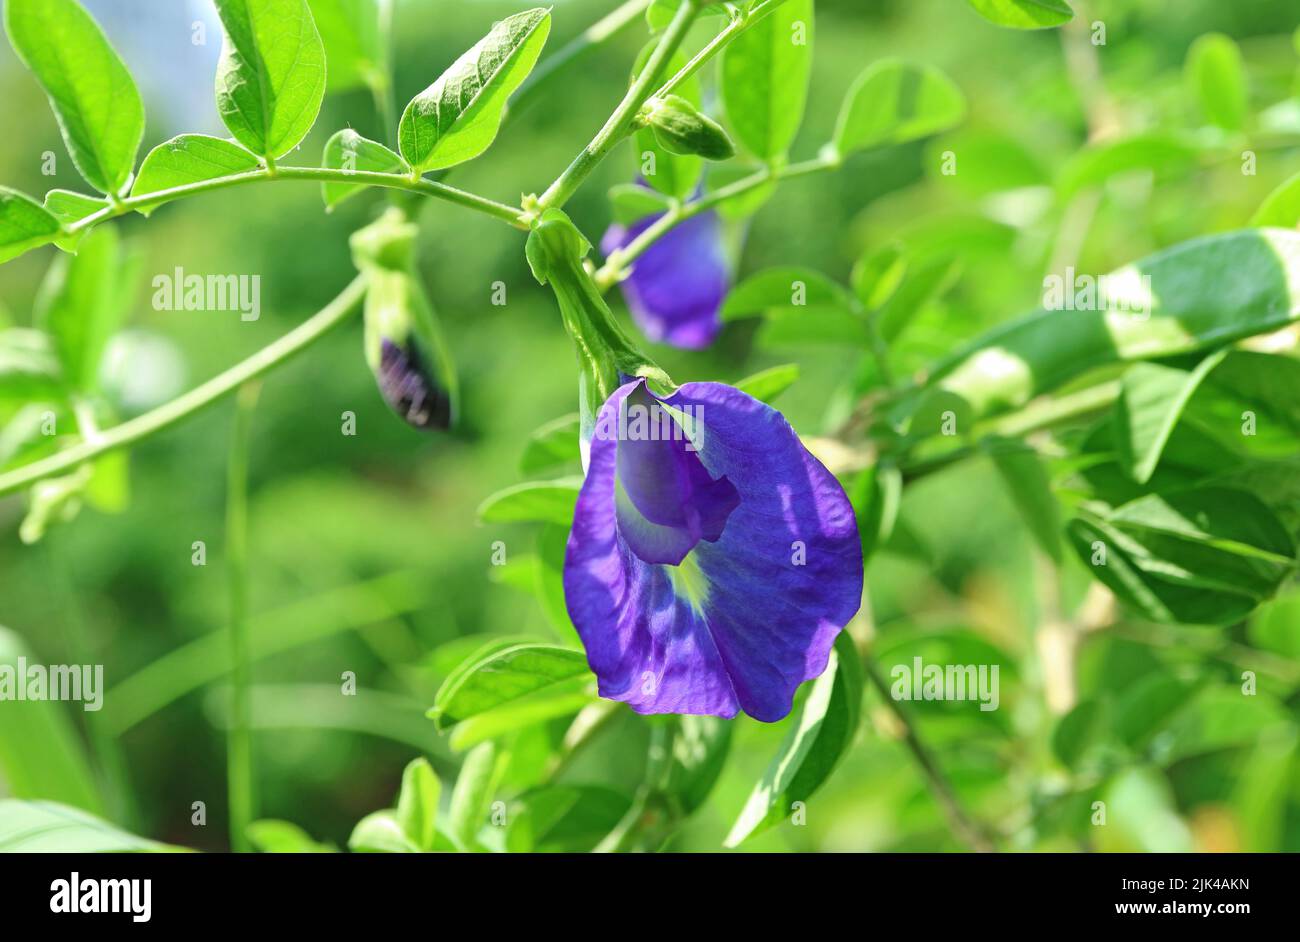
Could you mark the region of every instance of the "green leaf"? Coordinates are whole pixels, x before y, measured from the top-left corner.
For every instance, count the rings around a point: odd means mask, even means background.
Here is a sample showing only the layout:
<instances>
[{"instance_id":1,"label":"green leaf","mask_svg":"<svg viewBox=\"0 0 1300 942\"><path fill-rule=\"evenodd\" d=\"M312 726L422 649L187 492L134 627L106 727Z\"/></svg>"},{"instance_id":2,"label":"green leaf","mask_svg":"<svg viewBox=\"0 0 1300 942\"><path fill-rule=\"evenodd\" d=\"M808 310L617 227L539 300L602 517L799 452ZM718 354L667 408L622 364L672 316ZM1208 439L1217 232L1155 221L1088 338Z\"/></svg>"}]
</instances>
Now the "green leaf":
<instances>
[{"instance_id":1,"label":"green leaf","mask_svg":"<svg viewBox=\"0 0 1300 942\"><path fill-rule=\"evenodd\" d=\"M327 91L342 91L358 87L383 88L387 76L380 6L385 0L309 0L311 11L323 44L327 65Z\"/></svg>"},{"instance_id":2,"label":"green leaf","mask_svg":"<svg viewBox=\"0 0 1300 942\"><path fill-rule=\"evenodd\" d=\"M1238 686L1214 686L1199 692L1188 706L1176 714L1162 732L1156 751L1161 762L1168 764L1194 756L1222 750L1248 746L1275 738L1283 738L1294 731L1294 721L1285 707L1266 695L1245 695Z\"/></svg>"},{"instance_id":3,"label":"green leaf","mask_svg":"<svg viewBox=\"0 0 1300 942\"><path fill-rule=\"evenodd\" d=\"M947 130L963 120L967 109L965 98L959 88L938 68L890 58L873 63L856 81L850 90L841 110L831 146L838 155L845 156L865 149L900 144Z\"/></svg>"},{"instance_id":4,"label":"green leaf","mask_svg":"<svg viewBox=\"0 0 1300 942\"><path fill-rule=\"evenodd\" d=\"M129 179L144 131L145 118L142 100L128 70L93 19L73 0L6 0L5 27L18 56L36 76L48 96L73 162L86 181L105 194L119 194Z\"/></svg>"},{"instance_id":5,"label":"green leaf","mask_svg":"<svg viewBox=\"0 0 1300 942\"><path fill-rule=\"evenodd\" d=\"M437 829L436 825L441 783L427 759L420 757L409 763L404 770L395 816L398 825L411 843L421 851L429 852L433 850Z\"/></svg>"},{"instance_id":6,"label":"green leaf","mask_svg":"<svg viewBox=\"0 0 1300 942\"><path fill-rule=\"evenodd\" d=\"M181 849L130 834L87 812L53 801L32 801L6 799L0 801L0 853L77 853L169 852Z\"/></svg>"},{"instance_id":7,"label":"green leaf","mask_svg":"<svg viewBox=\"0 0 1300 942\"><path fill-rule=\"evenodd\" d=\"M512 810L509 828L508 847L515 852L589 852L620 823L631 805L631 797L608 787L591 785L554 785L531 790L519 798L519 808Z\"/></svg>"},{"instance_id":8,"label":"green leaf","mask_svg":"<svg viewBox=\"0 0 1300 942\"><path fill-rule=\"evenodd\" d=\"M901 279L879 308L875 316L878 334L887 344L896 341L914 320L954 285L961 271L961 260L952 254L942 253L926 260L911 260L901 272L889 273L886 278L898 273ZM887 287L878 283L879 288Z\"/></svg>"},{"instance_id":9,"label":"green leaf","mask_svg":"<svg viewBox=\"0 0 1300 942\"><path fill-rule=\"evenodd\" d=\"M984 18L1000 26L1019 29L1039 29L1055 27L1070 21L1075 14L1065 0L968 0L971 6Z\"/></svg>"},{"instance_id":10,"label":"green leaf","mask_svg":"<svg viewBox=\"0 0 1300 942\"><path fill-rule=\"evenodd\" d=\"M395 812L387 810L370 813L357 824L348 840L348 846L351 851L358 853L419 853L420 849L409 839L396 818Z\"/></svg>"},{"instance_id":11,"label":"green leaf","mask_svg":"<svg viewBox=\"0 0 1300 942\"><path fill-rule=\"evenodd\" d=\"M1053 493L1051 481L1036 451L1021 441L991 437L982 443L1007 489L1017 510L1044 552L1058 564L1062 559L1061 538L1062 523L1057 501Z\"/></svg>"},{"instance_id":12,"label":"green leaf","mask_svg":"<svg viewBox=\"0 0 1300 942\"><path fill-rule=\"evenodd\" d=\"M678 720L678 734L673 738L672 754L663 789L676 803L682 815L688 816L704 805L721 774L729 756L734 723L717 717L684 715Z\"/></svg>"},{"instance_id":13,"label":"green leaf","mask_svg":"<svg viewBox=\"0 0 1300 942\"><path fill-rule=\"evenodd\" d=\"M403 157L419 173L450 167L478 156L490 146L499 129L507 100L532 70L549 34L551 21L548 9L537 8L513 15L495 24L486 36L464 54L432 84L408 103L399 123L399 148Z\"/></svg>"},{"instance_id":14,"label":"green leaf","mask_svg":"<svg viewBox=\"0 0 1300 942\"><path fill-rule=\"evenodd\" d=\"M44 331L28 328L8 328L0 331L0 401L9 400L23 402L62 396L62 370L51 339Z\"/></svg>"},{"instance_id":15,"label":"green leaf","mask_svg":"<svg viewBox=\"0 0 1300 942\"><path fill-rule=\"evenodd\" d=\"M462 851L473 851L482 849L476 836L480 829L487 824L487 817L507 756L499 753L496 746L489 741L477 746L465 757L452 792L448 814L447 833L452 842Z\"/></svg>"},{"instance_id":16,"label":"green leaf","mask_svg":"<svg viewBox=\"0 0 1300 942\"><path fill-rule=\"evenodd\" d=\"M397 174L409 173L409 169L400 156L381 144L366 138L348 128L335 133L326 143L322 160L322 167L350 171L361 171ZM331 209L343 200L369 186L363 183L324 182L322 186L322 194L327 208Z\"/></svg>"},{"instance_id":17,"label":"green leaf","mask_svg":"<svg viewBox=\"0 0 1300 942\"><path fill-rule=\"evenodd\" d=\"M860 472L847 492L857 517L864 566L877 550L888 542L894 531L902 495L902 474L896 466L878 463Z\"/></svg>"},{"instance_id":18,"label":"green leaf","mask_svg":"<svg viewBox=\"0 0 1300 942\"><path fill-rule=\"evenodd\" d=\"M1066 163L1059 175L1057 186L1064 198L1069 198L1081 190L1102 185L1118 175L1142 171L1150 172L1158 181L1183 176L1195 167L1201 150L1194 144L1174 134L1152 132L1120 140L1090 146L1077 154Z\"/></svg>"},{"instance_id":19,"label":"green leaf","mask_svg":"<svg viewBox=\"0 0 1300 942\"><path fill-rule=\"evenodd\" d=\"M224 41L216 79L217 108L226 126L237 141L256 154L273 159L283 156L301 142L316 120L326 88L326 68L324 47L306 0L214 0L224 29Z\"/></svg>"},{"instance_id":20,"label":"green leaf","mask_svg":"<svg viewBox=\"0 0 1300 942\"><path fill-rule=\"evenodd\" d=\"M1079 703L1060 719L1052 733L1051 742L1052 751L1062 764L1073 771L1079 771L1103 745L1106 735L1107 703L1099 700L1086 700Z\"/></svg>"},{"instance_id":21,"label":"green leaf","mask_svg":"<svg viewBox=\"0 0 1300 942\"><path fill-rule=\"evenodd\" d=\"M12 695L3 700L4 722L0 724L0 789L16 798L46 798L95 813L102 813L103 805L85 746L69 714L70 704L49 700L14 700ZM12 678L6 685L24 680L18 675L20 661L37 663L20 636L0 626L0 670ZM0 835L0 847L5 842Z\"/></svg>"},{"instance_id":22,"label":"green leaf","mask_svg":"<svg viewBox=\"0 0 1300 942\"><path fill-rule=\"evenodd\" d=\"M878 249L865 251L852 269L851 284L855 294L865 310L874 311L882 307L900 287L909 268L909 260L900 244L889 244Z\"/></svg>"},{"instance_id":23,"label":"green leaf","mask_svg":"<svg viewBox=\"0 0 1300 942\"><path fill-rule=\"evenodd\" d=\"M1222 363L1228 352L1226 348L1205 358L1191 371L1153 363L1138 363L1127 371L1122 380L1121 394L1116 405L1114 429L1117 439L1117 450L1121 465L1137 483L1147 483L1153 474L1171 434L1190 398L1207 375Z\"/></svg>"},{"instance_id":24,"label":"green leaf","mask_svg":"<svg viewBox=\"0 0 1300 942\"><path fill-rule=\"evenodd\" d=\"M735 39L722 54L720 88L730 125L741 144L764 162L778 161L787 153L799 129L805 111L811 70L814 23L814 5L812 0L787 0L781 6Z\"/></svg>"},{"instance_id":25,"label":"green leaf","mask_svg":"<svg viewBox=\"0 0 1300 942\"><path fill-rule=\"evenodd\" d=\"M666 196L656 190L635 184L618 184L610 188L608 194L614 221L620 225L629 226L649 217L660 215L668 211L670 203Z\"/></svg>"},{"instance_id":26,"label":"green leaf","mask_svg":"<svg viewBox=\"0 0 1300 942\"><path fill-rule=\"evenodd\" d=\"M734 384L736 388L762 402L770 404L782 393L798 380L800 373L799 365L792 363L772 367L738 381Z\"/></svg>"},{"instance_id":27,"label":"green leaf","mask_svg":"<svg viewBox=\"0 0 1300 942\"><path fill-rule=\"evenodd\" d=\"M1276 187L1263 202L1250 221L1251 227L1267 227L1296 228L1300 223L1300 172Z\"/></svg>"},{"instance_id":28,"label":"green leaf","mask_svg":"<svg viewBox=\"0 0 1300 942\"><path fill-rule=\"evenodd\" d=\"M806 802L829 776L851 744L858 728L862 696L862 669L858 654L848 633L842 632L837 638L825 672L812 683L804 700L791 718L789 733L762 778L755 787L723 845L734 847L789 815L794 802Z\"/></svg>"},{"instance_id":29,"label":"green leaf","mask_svg":"<svg viewBox=\"0 0 1300 942\"><path fill-rule=\"evenodd\" d=\"M958 395L978 418L1021 405L1038 395L1055 390L1084 372L1115 363L1158 359L1216 348L1244 337L1272 332L1300 319L1300 232L1279 229L1247 230L1208 236L1182 243L1106 275L1106 303L1067 312L1045 308L1001 325L957 351L931 369L930 384Z\"/></svg>"},{"instance_id":30,"label":"green leaf","mask_svg":"<svg viewBox=\"0 0 1300 942\"><path fill-rule=\"evenodd\" d=\"M579 442L580 428L580 417L576 412L548 422L531 433L520 460L520 471L525 474L533 474L554 469L561 466L576 467L580 464Z\"/></svg>"},{"instance_id":31,"label":"green leaf","mask_svg":"<svg viewBox=\"0 0 1300 942\"><path fill-rule=\"evenodd\" d=\"M1243 618L1277 591L1282 582L1294 572L1295 544L1275 513L1251 493L1222 487L1205 486L1144 496L1118 507L1104 518L1075 519L1067 528L1073 547L1095 575L1123 601L1153 621L1221 625Z\"/></svg>"},{"instance_id":32,"label":"green leaf","mask_svg":"<svg viewBox=\"0 0 1300 942\"><path fill-rule=\"evenodd\" d=\"M7 261L32 249L53 242L61 232L59 219L26 195L0 185L0 262Z\"/></svg>"},{"instance_id":33,"label":"green leaf","mask_svg":"<svg viewBox=\"0 0 1300 942\"><path fill-rule=\"evenodd\" d=\"M731 290L721 310L721 318L725 321L760 315L773 311L786 310L804 313L811 311L820 312L828 309L841 311L852 309L852 298L848 291L836 282L814 270L791 267L778 267L764 270L746 279Z\"/></svg>"},{"instance_id":34,"label":"green leaf","mask_svg":"<svg viewBox=\"0 0 1300 942\"><path fill-rule=\"evenodd\" d=\"M247 837L255 849L262 853L332 853L336 850L333 846L315 841L307 832L297 825L287 821L272 819L263 819L251 823L247 829Z\"/></svg>"},{"instance_id":35,"label":"green leaf","mask_svg":"<svg viewBox=\"0 0 1300 942\"><path fill-rule=\"evenodd\" d=\"M110 206L110 202L106 199L91 197L83 194L61 189L54 189L45 194L44 209L55 217L64 228ZM66 251L74 251L86 231L82 231L71 235L64 233L55 237L55 244Z\"/></svg>"},{"instance_id":36,"label":"green leaf","mask_svg":"<svg viewBox=\"0 0 1300 942\"><path fill-rule=\"evenodd\" d=\"M548 687L477 715L456 725L449 738L450 747L458 752L473 748L481 743L497 739L552 720L573 715L594 702L596 698L590 676L582 675Z\"/></svg>"},{"instance_id":37,"label":"green leaf","mask_svg":"<svg viewBox=\"0 0 1300 942\"><path fill-rule=\"evenodd\" d=\"M93 392L98 386L100 366L109 339L120 325L123 314L119 281L122 273L122 255L116 230L105 224L88 233L75 256L57 256L40 289L35 311L35 322L51 336L68 386L81 392Z\"/></svg>"},{"instance_id":38,"label":"green leaf","mask_svg":"<svg viewBox=\"0 0 1300 942\"><path fill-rule=\"evenodd\" d=\"M1102 795L1107 815L1106 826L1095 829L1098 849L1107 852L1153 852L1164 853L1187 852L1193 850L1193 837L1186 823L1177 815L1174 798L1168 781L1157 770L1144 767L1130 767L1118 773L1108 784Z\"/></svg>"},{"instance_id":39,"label":"green leaf","mask_svg":"<svg viewBox=\"0 0 1300 942\"><path fill-rule=\"evenodd\" d=\"M447 679L439 690L429 714L441 730L554 685L589 676L586 655L579 650L550 645L525 643L511 645L495 650L490 647L483 653L470 658Z\"/></svg>"},{"instance_id":40,"label":"green leaf","mask_svg":"<svg viewBox=\"0 0 1300 942\"><path fill-rule=\"evenodd\" d=\"M582 478L569 477L550 481L528 482L506 488L490 496L480 504L477 513L479 520L486 523L536 522L557 523L568 526L571 522Z\"/></svg>"},{"instance_id":41,"label":"green leaf","mask_svg":"<svg viewBox=\"0 0 1300 942\"><path fill-rule=\"evenodd\" d=\"M1190 47L1185 67L1186 79L1192 99L1196 102L1203 117L1211 124L1228 131L1239 131L1244 127L1248 113L1248 93L1241 52L1236 43L1226 35L1211 32L1200 37Z\"/></svg>"},{"instance_id":42,"label":"green leaf","mask_svg":"<svg viewBox=\"0 0 1300 942\"><path fill-rule=\"evenodd\" d=\"M183 134L157 146L147 154L131 192L131 197L138 197L182 186L258 170L262 165L258 157L247 149L231 141L199 134ZM152 207L142 211L146 215L152 211Z\"/></svg>"},{"instance_id":43,"label":"green leaf","mask_svg":"<svg viewBox=\"0 0 1300 942\"><path fill-rule=\"evenodd\" d=\"M579 645L580 640L568 614L563 583L563 573L567 549L568 527L547 523L540 530L537 537L537 559L532 590L552 626L563 641Z\"/></svg>"}]
</instances>

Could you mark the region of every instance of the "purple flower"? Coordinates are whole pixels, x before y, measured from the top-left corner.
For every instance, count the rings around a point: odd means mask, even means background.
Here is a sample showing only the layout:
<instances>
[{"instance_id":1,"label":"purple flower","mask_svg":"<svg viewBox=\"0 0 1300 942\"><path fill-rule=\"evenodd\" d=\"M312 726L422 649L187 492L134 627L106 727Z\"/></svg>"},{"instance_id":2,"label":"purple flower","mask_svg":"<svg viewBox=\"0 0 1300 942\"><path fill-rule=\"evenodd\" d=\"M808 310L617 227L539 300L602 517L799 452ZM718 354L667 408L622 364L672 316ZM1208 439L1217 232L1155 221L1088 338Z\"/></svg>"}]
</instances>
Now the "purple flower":
<instances>
[{"instance_id":1,"label":"purple flower","mask_svg":"<svg viewBox=\"0 0 1300 942\"><path fill-rule=\"evenodd\" d=\"M721 328L720 309L730 286L729 268L722 248L721 223L715 211L707 211L680 223L657 241L634 262L629 276L622 282L621 289L634 319L649 339L682 348L701 349L711 345ZM602 250L606 256L627 245L659 217L652 215L629 227L613 225L602 239Z\"/></svg>"},{"instance_id":2,"label":"purple flower","mask_svg":"<svg viewBox=\"0 0 1300 942\"><path fill-rule=\"evenodd\" d=\"M618 388L603 405L595 425L587 474L577 504L563 571L567 608L584 644L602 696L628 703L636 712L706 714L732 718L740 709L761 721L777 721L789 713L797 686L824 671L834 638L859 608L864 567L854 512L840 484L804 447L781 413L734 388L713 382L687 383L669 397L657 398L640 378Z\"/></svg>"}]
</instances>

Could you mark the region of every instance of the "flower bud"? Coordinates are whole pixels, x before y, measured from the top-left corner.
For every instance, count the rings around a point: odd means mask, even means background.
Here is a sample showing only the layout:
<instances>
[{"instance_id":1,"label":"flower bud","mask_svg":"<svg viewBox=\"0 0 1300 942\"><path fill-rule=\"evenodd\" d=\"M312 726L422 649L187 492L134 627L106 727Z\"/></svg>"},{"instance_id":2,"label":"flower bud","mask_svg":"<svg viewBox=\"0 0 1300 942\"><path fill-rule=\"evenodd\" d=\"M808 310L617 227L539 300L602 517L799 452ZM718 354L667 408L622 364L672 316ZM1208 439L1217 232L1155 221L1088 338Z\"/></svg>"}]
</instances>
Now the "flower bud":
<instances>
[{"instance_id":1,"label":"flower bud","mask_svg":"<svg viewBox=\"0 0 1300 942\"><path fill-rule=\"evenodd\" d=\"M650 100L642 112L644 121L652 130L659 144L671 153L682 155L696 155L712 161L727 160L735 155L734 144L721 126L698 110L691 102L679 96L670 94L664 97Z\"/></svg>"},{"instance_id":2,"label":"flower bud","mask_svg":"<svg viewBox=\"0 0 1300 942\"><path fill-rule=\"evenodd\" d=\"M368 279L364 311L364 340L366 360L376 378L381 395L398 416L417 429L448 429L455 419L456 375L435 315L414 272L413 247L415 228L398 214L390 214L358 232L351 239L354 259Z\"/></svg>"}]
</instances>

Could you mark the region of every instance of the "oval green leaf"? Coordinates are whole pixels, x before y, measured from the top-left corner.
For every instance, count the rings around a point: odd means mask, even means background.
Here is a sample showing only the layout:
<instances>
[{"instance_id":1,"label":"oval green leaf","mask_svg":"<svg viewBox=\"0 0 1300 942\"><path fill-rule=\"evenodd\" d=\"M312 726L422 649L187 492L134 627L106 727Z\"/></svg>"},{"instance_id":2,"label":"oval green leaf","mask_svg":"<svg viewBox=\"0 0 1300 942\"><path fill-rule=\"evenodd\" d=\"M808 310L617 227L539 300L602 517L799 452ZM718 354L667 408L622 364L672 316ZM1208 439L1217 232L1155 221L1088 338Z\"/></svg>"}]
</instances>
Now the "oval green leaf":
<instances>
[{"instance_id":1,"label":"oval green leaf","mask_svg":"<svg viewBox=\"0 0 1300 942\"><path fill-rule=\"evenodd\" d=\"M89 184L105 194L119 194L129 179L144 131L145 119L143 103L131 75L94 20L73 0L6 0L5 27L18 56L36 76L46 92L74 164Z\"/></svg>"},{"instance_id":2,"label":"oval green leaf","mask_svg":"<svg viewBox=\"0 0 1300 942\"><path fill-rule=\"evenodd\" d=\"M843 156L869 148L894 145L928 136L953 127L966 116L966 100L960 89L939 69L895 59L886 59L873 64L857 80L849 92L841 111L831 146L838 155Z\"/></svg>"},{"instance_id":3,"label":"oval green leaf","mask_svg":"<svg viewBox=\"0 0 1300 942\"><path fill-rule=\"evenodd\" d=\"M326 75L324 47L306 0L215 0L224 31L224 41L216 79L217 108L233 138L258 155L276 159L296 147L314 124L324 96Z\"/></svg>"},{"instance_id":4,"label":"oval green leaf","mask_svg":"<svg viewBox=\"0 0 1300 942\"><path fill-rule=\"evenodd\" d=\"M133 198L188 185L253 171L262 167L259 158L246 148L227 140L200 134L184 134L158 145L147 154L131 192ZM154 204L142 210L146 215L160 204Z\"/></svg>"},{"instance_id":5,"label":"oval green leaf","mask_svg":"<svg viewBox=\"0 0 1300 942\"><path fill-rule=\"evenodd\" d=\"M429 713L440 730L556 685L590 675L586 655L579 650L551 645L522 643L500 647L489 644L481 654L472 656L444 682Z\"/></svg>"},{"instance_id":6,"label":"oval green leaf","mask_svg":"<svg viewBox=\"0 0 1300 942\"><path fill-rule=\"evenodd\" d=\"M29 197L15 190L0 186L0 262L7 261L32 249L53 242L61 231L59 219Z\"/></svg>"},{"instance_id":7,"label":"oval green leaf","mask_svg":"<svg viewBox=\"0 0 1300 942\"><path fill-rule=\"evenodd\" d=\"M551 22L549 10L538 8L511 16L494 25L487 35L463 55L431 85L410 101L399 123L399 150L406 161L420 173L450 167L478 156L490 146L499 129L507 100L531 72L548 37Z\"/></svg>"},{"instance_id":8,"label":"oval green leaf","mask_svg":"<svg viewBox=\"0 0 1300 942\"><path fill-rule=\"evenodd\" d=\"M768 162L782 158L790 148L804 117L811 69L814 26L814 6L812 0L789 0L739 36L723 53L721 65L721 89L725 110L731 126L741 144L756 157Z\"/></svg>"},{"instance_id":9,"label":"oval green leaf","mask_svg":"<svg viewBox=\"0 0 1300 942\"><path fill-rule=\"evenodd\" d=\"M397 174L408 172L409 168L400 156L381 144L366 138L350 129L338 131L327 141L322 160L322 167L349 171L364 171ZM331 209L344 199L366 188L364 183L327 182L322 184L322 193L326 206Z\"/></svg>"}]
</instances>

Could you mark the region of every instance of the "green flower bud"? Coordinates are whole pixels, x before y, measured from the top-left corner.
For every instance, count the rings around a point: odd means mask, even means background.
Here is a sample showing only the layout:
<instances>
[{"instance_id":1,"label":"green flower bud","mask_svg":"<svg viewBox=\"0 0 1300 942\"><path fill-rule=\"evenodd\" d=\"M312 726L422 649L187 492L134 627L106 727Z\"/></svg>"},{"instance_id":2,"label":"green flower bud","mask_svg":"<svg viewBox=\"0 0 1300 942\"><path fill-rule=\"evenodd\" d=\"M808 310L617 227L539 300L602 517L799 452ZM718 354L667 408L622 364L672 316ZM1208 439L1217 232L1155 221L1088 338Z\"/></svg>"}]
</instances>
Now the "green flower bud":
<instances>
[{"instance_id":1,"label":"green flower bud","mask_svg":"<svg viewBox=\"0 0 1300 942\"><path fill-rule=\"evenodd\" d=\"M679 96L671 94L662 98L651 99L643 108L642 119L652 130L658 143L671 153L682 155L696 155L712 161L727 160L735 155L734 144L721 126L698 110L691 102Z\"/></svg>"}]
</instances>

